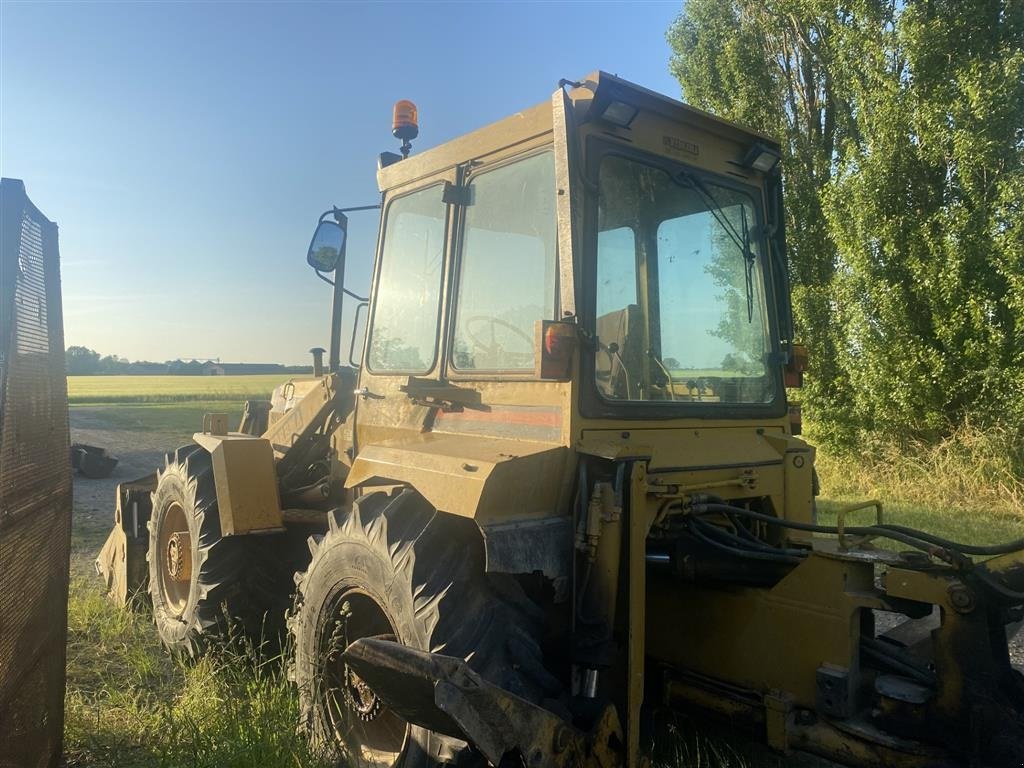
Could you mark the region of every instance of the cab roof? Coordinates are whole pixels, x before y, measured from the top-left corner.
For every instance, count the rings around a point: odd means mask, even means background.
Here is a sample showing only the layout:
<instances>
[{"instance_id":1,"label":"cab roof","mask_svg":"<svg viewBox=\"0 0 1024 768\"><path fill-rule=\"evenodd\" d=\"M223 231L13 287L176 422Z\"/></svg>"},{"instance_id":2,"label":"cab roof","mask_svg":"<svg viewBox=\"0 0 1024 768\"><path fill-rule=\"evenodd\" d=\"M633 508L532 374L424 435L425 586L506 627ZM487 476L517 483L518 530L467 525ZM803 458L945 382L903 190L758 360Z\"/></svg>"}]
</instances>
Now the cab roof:
<instances>
[{"instance_id":1,"label":"cab roof","mask_svg":"<svg viewBox=\"0 0 1024 768\"><path fill-rule=\"evenodd\" d=\"M548 100L418 154L379 169L377 175L379 189L383 192L450 169L472 160L482 160L488 155L551 133L553 129L552 102ZM689 124L742 143L763 142L777 149L779 143L770 136L726 120L603 71L595 71L578 83L562 81L572 87L568 94L577 121L581 123L593 119L596 109L612 101L623 101L641 110L657 113L672 121Z\"/></svg>"}]
</instances>

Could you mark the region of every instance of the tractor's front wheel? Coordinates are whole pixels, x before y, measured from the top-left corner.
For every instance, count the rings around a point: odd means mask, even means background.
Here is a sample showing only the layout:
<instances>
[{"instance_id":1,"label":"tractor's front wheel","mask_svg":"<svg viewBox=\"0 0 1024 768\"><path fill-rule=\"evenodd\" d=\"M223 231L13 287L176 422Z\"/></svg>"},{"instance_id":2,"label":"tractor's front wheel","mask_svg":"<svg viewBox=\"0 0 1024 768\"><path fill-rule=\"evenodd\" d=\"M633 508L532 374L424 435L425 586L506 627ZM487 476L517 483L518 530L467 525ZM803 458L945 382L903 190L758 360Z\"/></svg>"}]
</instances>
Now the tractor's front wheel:
<instances>
[{"instance_id":1,"label":"tractor's front wheel","mask_svg":"<svg viewBox=\"0 0 1024 768\"><path fill-rule=\"evenodd\" d=\"M345 519L331 518L331 530L322 539L312 538L313 560L299 582L300 609L292 621L295 644L294 678L299 688L303 719L314 745L352 763L380 768L423 766L479 759L463 742L412 726L387 708L340 657L349 643L363 637L385 637L417 649L470 659L470 664L482 677L536 703L556 694L560 684L544 670L538 638L541 616L514 582L496 582L485 573L482 541L473 521L439 513L413 491L405 491L392 496L377 492L360 498Z\"/></svg>"},{"instance_id":2,"label":"tractor's front wheel","mask_svg":"<svg viewBox=\"0 0 1024 768\"><path fill-rule=\"evenodd\" d=\"M168 454L153 497L149 550L149 584L154 620L161 640L170 650L194 655L210 638L222 636L234 628L254 642L272 641L281 630L293 587L276 537L222 537L210 454L198 445L188 445Z\"/></svg>"}]
</instances>

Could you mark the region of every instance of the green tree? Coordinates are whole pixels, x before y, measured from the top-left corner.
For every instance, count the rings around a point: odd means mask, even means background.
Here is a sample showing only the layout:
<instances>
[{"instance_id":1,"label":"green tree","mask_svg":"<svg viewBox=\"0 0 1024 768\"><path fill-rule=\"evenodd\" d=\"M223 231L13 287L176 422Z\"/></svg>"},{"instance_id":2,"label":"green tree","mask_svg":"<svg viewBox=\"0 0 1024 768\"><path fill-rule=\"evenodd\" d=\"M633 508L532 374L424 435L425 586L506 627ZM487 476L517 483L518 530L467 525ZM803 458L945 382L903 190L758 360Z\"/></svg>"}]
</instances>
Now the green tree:
<instances>
[{"instance_id":1,"label":"green tree","mask_svg":"<svg viewBox=\"0 0 1024 768\"><path fill-rule=\"evenodd\" d=\"M675 53L671 65L689 102L779 137L786 151L783 166L795 314L800 334L811 348L811 369L803 397L812 418L836 441L853 440L860 430L885 430L894 434L936 435L965 420L988 422L1009 417L1024 425L1021 366L1024 361L1024 125L1024 4L1010 0L861 1L841 5L818 0L690 0L667 35Z\"/></svg>"},{"instance_id":2,"label":"green tree","mask_svg":"<svg viewBox=\"0 0 1024 768\"><path fill-rule=\"evenodd\" d=\"M107 375L116 375L126 373L130 364L127 359L121 358L116 355L110 355L100 358L98 366L98 372Z\"/></svg>"},{"instance_id":3,"label":"green tree","mask_svg":"<svg viewBox=\"0 0 1024 768\"><path fill-rule=\"evenodd\" d=\"M100 354L83 346L71 346L66 349L65 359L67 375L92 375L97 373L99 369Z\"/></svg>"}]
</instances>

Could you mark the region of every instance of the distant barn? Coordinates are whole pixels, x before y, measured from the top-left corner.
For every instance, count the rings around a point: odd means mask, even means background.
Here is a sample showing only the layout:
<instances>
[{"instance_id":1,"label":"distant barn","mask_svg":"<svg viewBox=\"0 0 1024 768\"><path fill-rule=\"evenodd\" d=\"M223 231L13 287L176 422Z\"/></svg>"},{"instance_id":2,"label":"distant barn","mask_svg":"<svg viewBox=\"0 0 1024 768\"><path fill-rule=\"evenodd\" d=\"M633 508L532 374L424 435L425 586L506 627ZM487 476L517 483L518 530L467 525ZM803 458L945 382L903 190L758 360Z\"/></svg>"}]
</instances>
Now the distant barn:
<instances>
[{"instance_id":1,"label":"distant barn","mask_svg":"<svg viewBox=\"0 0 1024 768\"><path fill-rule=\"evenodd\" d=\"M250 375L273 374L286 374L286 368L283 364L265 363L224 363L211 361L203 364L203 375Z\"/></svg>"}]
</instances>

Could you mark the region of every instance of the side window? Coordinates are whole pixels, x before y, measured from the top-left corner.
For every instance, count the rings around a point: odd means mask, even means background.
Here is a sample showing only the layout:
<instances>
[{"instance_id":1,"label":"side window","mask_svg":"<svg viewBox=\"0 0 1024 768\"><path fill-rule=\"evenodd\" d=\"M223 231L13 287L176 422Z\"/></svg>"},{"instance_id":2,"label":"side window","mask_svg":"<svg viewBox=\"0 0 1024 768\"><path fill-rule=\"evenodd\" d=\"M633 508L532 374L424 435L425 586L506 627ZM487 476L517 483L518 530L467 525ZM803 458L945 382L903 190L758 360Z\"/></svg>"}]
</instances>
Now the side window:
<instances>
[{"instance_id":1,"label":"side window","mask_svg":"<svg viewBox=\"0 0 1024 768\"><path fill-rule=\"evenodd\" d=\"M453 367L462 370L497 371L533 371L535 320L553 318L555 310L556 230L554 161L550 151L484 173L470 181L470 204L466 210L455 309L453 344Z\"/></svg>"},{"instance_id":2,"label":"side window","mask_svg":"<svg viewBox=\"0 0 1024 768\"><path fill-rule=\"evenodd\" d=\"M395 200L388 207L368 356L369 370L377 372L427 373L434 366L440 306L441 283L445 244L445 205L442 200L442 188L435 185Z\"/></svg>"}]
</instances>

